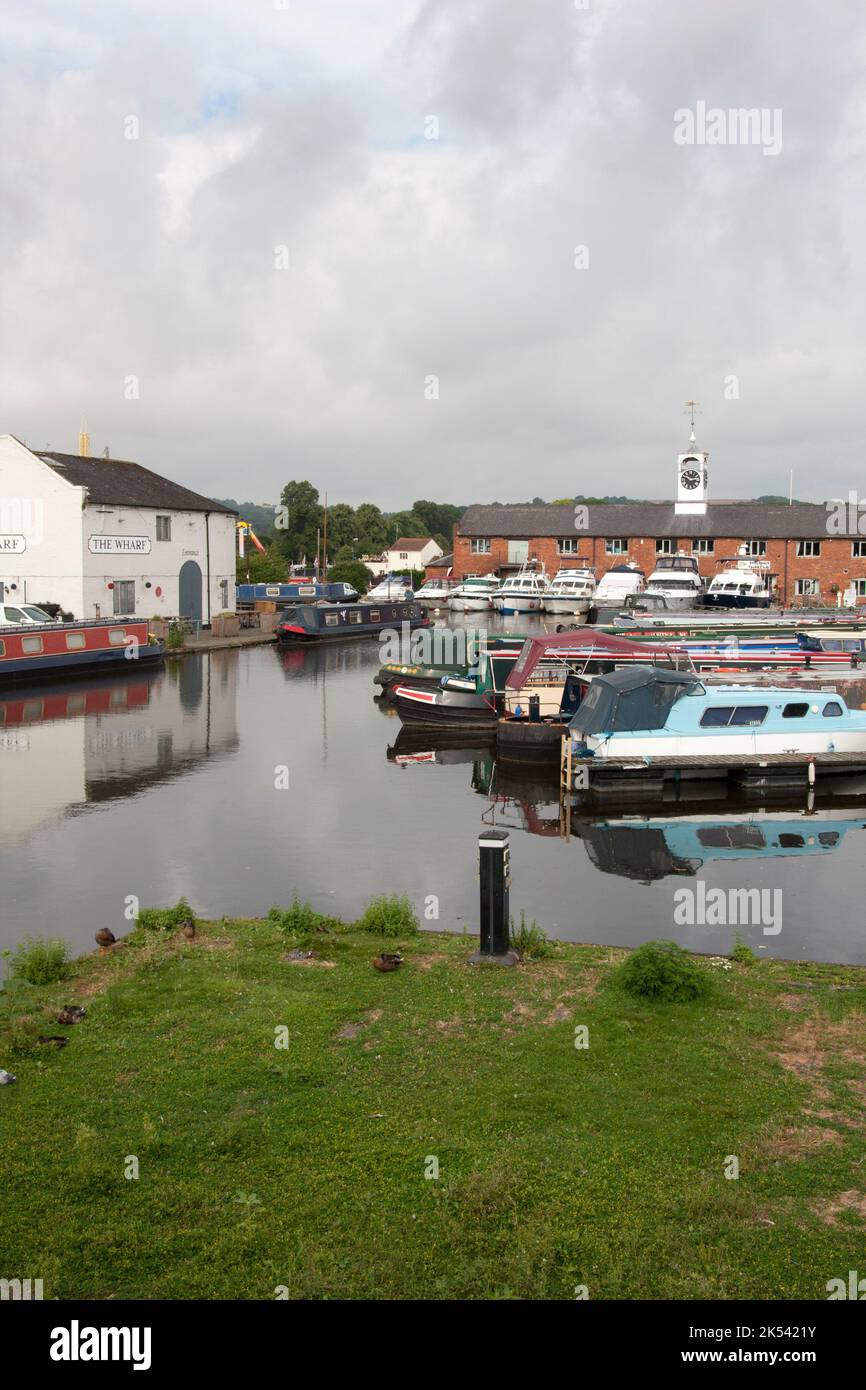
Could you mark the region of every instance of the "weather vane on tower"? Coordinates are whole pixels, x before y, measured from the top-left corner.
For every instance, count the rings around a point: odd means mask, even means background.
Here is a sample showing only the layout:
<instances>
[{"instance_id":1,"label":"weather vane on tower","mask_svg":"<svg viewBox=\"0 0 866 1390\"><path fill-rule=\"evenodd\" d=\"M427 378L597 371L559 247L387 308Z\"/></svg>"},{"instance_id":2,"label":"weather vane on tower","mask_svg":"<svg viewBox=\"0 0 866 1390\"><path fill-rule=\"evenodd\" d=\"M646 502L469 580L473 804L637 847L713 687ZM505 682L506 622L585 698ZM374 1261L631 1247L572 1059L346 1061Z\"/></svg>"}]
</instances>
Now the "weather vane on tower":
<instances>
[{"instance_id":1,"label":"weather vane on tower","mask_svg":"<svg viewBox=\"0 0 866 1390\"><path fill-rule=\"evenodd\" d=\"M696 413L702 413L699 408L699 403L695 400L690 399L686 403L686 410L683 412L688 414L690 419L690 427L691 431L690 438L690 443L694 444L696 442L695 437L695 417Z\"/></svg>"}]
</instances>

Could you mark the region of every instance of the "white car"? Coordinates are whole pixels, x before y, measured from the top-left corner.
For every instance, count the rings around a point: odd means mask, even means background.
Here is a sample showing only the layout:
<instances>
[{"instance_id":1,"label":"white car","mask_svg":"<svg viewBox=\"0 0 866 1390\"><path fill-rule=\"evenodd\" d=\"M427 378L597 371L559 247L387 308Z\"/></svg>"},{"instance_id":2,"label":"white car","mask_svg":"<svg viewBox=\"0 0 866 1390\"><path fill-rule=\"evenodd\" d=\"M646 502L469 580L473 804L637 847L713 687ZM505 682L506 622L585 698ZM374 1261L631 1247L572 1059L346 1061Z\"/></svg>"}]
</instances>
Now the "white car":
<instances>
[{"instance_id":1,"label":"white car","mask_svg":"<svg viewBox=\"0 0 866 1390\"><path fill-rule=\"evenodd\" d=\"M36 606L26 604L16 605L8 604L0 604L0 626L39 625L56 621L49 614Z\"/></svg>"}]
</instances>

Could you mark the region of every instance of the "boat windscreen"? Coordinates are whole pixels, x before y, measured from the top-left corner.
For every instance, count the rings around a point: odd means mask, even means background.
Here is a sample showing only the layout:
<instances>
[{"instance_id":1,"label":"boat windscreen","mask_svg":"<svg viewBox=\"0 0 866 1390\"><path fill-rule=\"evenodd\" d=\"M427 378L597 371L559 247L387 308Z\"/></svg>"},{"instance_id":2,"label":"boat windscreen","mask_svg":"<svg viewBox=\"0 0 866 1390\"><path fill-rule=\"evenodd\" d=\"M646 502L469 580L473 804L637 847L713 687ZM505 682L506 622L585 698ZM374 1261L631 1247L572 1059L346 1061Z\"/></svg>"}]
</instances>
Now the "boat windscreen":
<instances>
[{"instance_id":1,"label":"boat windscreen","mask_svg":"<svg viewBox=\"0 0 866 1390\"><path fill-rule=\"evenodd\" d=\"M599 680L593 680L572 721L572 728L580 733L597 735L604 733L664 728L669 713L674 703L689 691L699 691L703 688L696 682L673 682L665 680L653 680L627 689Z\"/></svg>"}]
</instances>

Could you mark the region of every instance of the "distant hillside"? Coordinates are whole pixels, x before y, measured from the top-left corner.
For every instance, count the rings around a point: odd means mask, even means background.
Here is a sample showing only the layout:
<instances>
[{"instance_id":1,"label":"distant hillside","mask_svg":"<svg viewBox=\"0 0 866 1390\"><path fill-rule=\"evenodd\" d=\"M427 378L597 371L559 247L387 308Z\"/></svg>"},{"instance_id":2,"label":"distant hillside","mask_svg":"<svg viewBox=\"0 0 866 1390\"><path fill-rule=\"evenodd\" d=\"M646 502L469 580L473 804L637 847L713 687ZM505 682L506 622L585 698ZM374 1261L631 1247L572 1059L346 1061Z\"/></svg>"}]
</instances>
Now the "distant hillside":
<instances>
[{"instance_id":1,"label":"distant hillside","mask_svg":"<svg viewBox=\"0 0 866 1390\"><path fill-rule=\"evenodd\" d=\"M218 499L214 500L237 511L240 519L249 522L256 534L262 539L273 536L275 532L275 505L259 504L248 502L238 502L233 499Z\"/></svg>"}]
</instances>

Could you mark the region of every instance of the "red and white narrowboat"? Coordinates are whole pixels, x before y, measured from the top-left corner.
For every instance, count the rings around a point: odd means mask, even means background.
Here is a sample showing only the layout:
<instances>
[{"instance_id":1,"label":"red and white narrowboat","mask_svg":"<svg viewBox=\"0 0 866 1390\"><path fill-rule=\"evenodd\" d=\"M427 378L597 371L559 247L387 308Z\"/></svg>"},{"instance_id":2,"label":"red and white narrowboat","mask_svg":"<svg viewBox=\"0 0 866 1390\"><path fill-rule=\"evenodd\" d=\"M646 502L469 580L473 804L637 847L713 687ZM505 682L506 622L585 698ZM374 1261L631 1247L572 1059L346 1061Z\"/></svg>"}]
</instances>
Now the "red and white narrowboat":
<instances>
[{"instance_id":1,"label":"red and white narrowboat","mask_svg":"<svg viewBox=\"0 0 866 1390\"><path fill-rule=\"evenodd\" d=\"M102 672L115 667L132 672L137 664L146 665L162 661L164 646L150 633L146 619L119 618L115 619L0 627L0 688L45 678L55 679L59 676Z\"/></svg>"}]
</instances>

